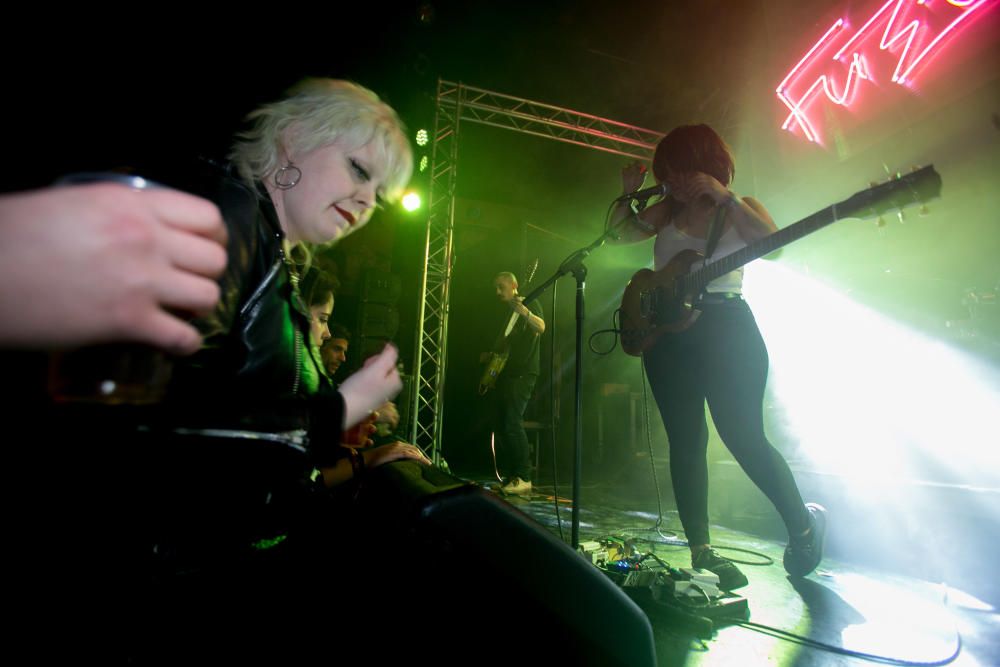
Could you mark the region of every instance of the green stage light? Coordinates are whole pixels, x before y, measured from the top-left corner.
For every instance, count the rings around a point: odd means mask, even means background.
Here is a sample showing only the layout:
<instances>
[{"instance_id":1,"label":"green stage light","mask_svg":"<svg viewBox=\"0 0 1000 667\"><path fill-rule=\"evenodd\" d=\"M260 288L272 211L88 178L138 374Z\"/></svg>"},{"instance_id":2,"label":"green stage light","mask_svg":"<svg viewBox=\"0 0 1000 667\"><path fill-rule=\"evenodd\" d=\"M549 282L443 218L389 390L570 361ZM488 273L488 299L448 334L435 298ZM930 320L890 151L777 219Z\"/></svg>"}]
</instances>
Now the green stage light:
<instances>
[{"instance_id":1,"label":"green stage light","mask_svg":"<svg viewBox=\"0 0 1000 667\"><path fill-rule=\"evenodd\" d=\"M422 203L420 195L415 192L411 191L404 194L402 201L402 205L405 210L411 212L419 209Z\"/></svg>"},{"instance_id":2,"label":"green stage light","mask_svg":"<svg viewBox=\"0 0 1000 667\"><path fill-rule=\"evenodd\" d=\"M419 172L424 172L427 168L429 164L429 160L427 155L423 155L419 162Z\"/></svg>"},{"instance_id":3,"label":"green stage light","mask_svg":"<svg viewBox=\"0 0 1000 667\"><path fill-rule=\"evenodd\" d=\"M429 139L428 132L424 129L419 129L416 134L416 142L418 146L422 147L428 144Z\"/></svg>"}]
</instances>

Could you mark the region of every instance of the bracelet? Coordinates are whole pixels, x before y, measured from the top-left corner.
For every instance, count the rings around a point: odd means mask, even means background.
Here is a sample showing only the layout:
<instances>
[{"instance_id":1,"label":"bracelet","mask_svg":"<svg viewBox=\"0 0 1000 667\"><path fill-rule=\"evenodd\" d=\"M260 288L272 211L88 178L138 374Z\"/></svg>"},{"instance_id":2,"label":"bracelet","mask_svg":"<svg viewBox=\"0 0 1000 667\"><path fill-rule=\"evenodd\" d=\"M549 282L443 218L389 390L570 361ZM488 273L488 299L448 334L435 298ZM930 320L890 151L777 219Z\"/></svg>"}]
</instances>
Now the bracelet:
<instances>
[{"instance_id":1,"label":"bracelet","mask_svg":"<svg viewBox=\"0 0 1000 667\"><path fill-rule=\"evenodd\" d=\"M353 448L348 448L353 477L357 478L364 472L365 464L363 456L360 452Z\"/></svg>"}]
</instances>

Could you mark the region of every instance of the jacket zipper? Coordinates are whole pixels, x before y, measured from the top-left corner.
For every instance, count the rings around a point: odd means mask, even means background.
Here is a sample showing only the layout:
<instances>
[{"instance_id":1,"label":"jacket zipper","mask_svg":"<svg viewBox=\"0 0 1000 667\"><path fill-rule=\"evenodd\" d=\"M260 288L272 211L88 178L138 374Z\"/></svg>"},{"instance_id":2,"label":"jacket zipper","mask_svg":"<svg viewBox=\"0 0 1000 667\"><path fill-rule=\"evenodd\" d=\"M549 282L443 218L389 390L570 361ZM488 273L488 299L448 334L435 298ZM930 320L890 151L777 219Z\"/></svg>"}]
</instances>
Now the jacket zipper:
<instances>
[{"instance_id":1,"label":"jacket zipper","mask_svg":"<svg viewBox=\"0 0 1000 667\"><path fill-rule=\"evenodd\" d=\"M302 333L297 327L294 329L295 333L294 345L295 357L295 370L292 391L293 396L296 396L299 388L301 372L302 340Z\"/></svg>"}]
</instances>

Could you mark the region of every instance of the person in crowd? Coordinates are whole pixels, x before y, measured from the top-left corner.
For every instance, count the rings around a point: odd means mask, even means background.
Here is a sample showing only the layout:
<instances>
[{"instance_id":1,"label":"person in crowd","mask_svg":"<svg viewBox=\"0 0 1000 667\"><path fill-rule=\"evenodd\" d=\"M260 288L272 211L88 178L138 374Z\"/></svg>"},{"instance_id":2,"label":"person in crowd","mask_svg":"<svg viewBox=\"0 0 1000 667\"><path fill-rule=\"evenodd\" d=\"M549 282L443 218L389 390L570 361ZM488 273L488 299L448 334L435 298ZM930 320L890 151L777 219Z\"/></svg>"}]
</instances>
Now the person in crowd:
<instances>
[{"instance_id":1,"label":"person in crowd","mask_svg":"<svg viewBox=\"0 0 1000 667\"><path fill-rule=\"evenodd\" d=\"M423 458L416 446L401 444L354 458L340 444L341 434L394 396L401 389L395 346L389 345L336 387L327 378L311 348L323 342L333 294L318 288L306 299L300 259L318 245L335 243L366 224L379 204L396 200L412 171L412 153L396 113L371 91L351 82L313 78L298 85L278 101L261 106L248 116L249 128L237 137L226 165L206 161L180 177L184 187L216 203L228 236L228 262L217 283L217 305L191 322L205 340L197 352L176 362L163 404L131 415L137 437L121 436L129 469L142 472L129 479L130 523L143 529L130 533L135 607L158 612L189 597L206 602L195 615L204 623L214 603L242 616L254 594L279 606L314 603L303 598L311 586L323 586L337 549L336 512L310 479L311 469L324 469L323 481L331 487L390 461Z\"/></svg>"}]
</instances>

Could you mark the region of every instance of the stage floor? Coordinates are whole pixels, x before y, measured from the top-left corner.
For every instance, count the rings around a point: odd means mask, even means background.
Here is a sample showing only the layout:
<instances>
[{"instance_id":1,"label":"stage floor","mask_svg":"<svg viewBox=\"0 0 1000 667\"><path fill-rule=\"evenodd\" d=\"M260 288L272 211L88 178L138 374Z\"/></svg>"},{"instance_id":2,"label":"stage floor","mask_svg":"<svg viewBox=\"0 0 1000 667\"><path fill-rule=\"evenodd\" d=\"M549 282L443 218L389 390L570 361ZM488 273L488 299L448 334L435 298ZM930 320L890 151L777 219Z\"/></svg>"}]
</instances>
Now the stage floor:
<instances>
[{"instance_id":1,"label":"stage floor","mask_svg":"<svg viewBox=\"0 0 1000 667\"><path fill-rule=\"evenodd\" d=\"M994 607L963 590L827 557L818 570L803 580L790 580L781 564L784 543L714 524L713 543L725 556L760 563L772 560L772 565L739 565L751 583L737 592L748 600L750 621L773 629L717 624L712 637L703 641L674 621L651 617L660 665L793 665L797 667L872 664L872 660L842 653L847 650L876 656L881 664L911 664L1000 665L1000 615ZM664 509L660 536L655 529L658 511L639 511L612 493L589 486L580 513L580 542L611 536L637 538L639 551L650 551L677 568L689 566L689 553L683 544L676 512ZM510 503L559 535L552 487L537 486L531 499L509 498ZM570 503L565 498L559 503L564 541L570 543ZM807 643L820 642L837 648L840 653ZM984 553L981 565L988 568L993 558ZM724 550L729 546L759 554ZM804 639L781 636L786 631Z\"/></svg>"}]
</instances>

